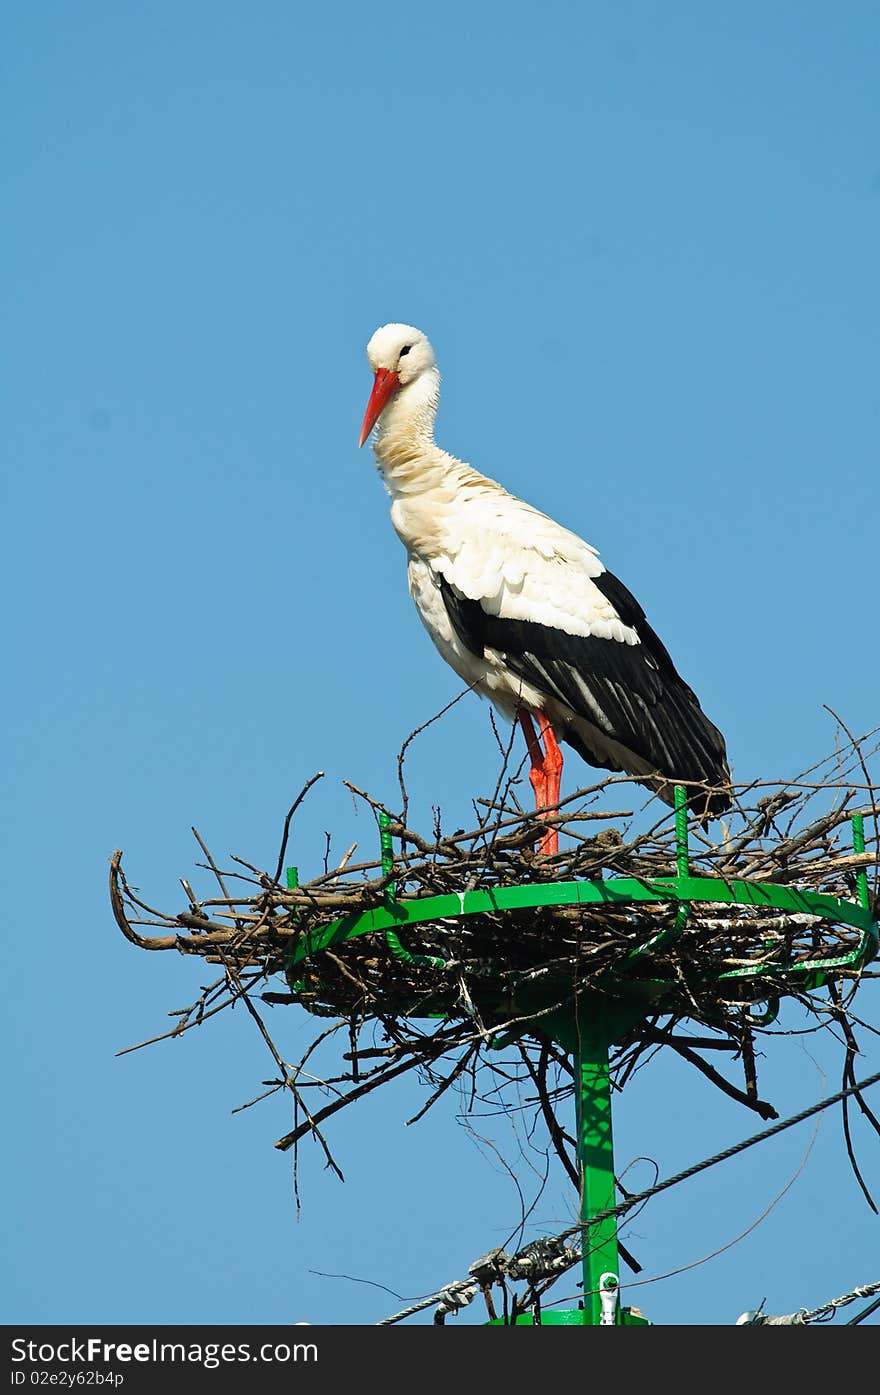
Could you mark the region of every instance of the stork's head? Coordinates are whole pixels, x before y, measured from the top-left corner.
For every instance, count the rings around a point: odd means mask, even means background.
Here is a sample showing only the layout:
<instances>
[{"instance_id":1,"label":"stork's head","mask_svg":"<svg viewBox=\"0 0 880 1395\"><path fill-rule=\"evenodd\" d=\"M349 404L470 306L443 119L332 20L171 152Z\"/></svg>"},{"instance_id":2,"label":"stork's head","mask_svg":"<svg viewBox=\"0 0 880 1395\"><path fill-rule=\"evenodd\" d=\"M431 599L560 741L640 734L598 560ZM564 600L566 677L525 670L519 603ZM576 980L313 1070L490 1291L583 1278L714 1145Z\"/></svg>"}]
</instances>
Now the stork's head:
<instances>
[{"instance_id":1,"label":"stork's head","mask_svg":"<svg viewBox=\"0 0 880 1395\"><path fill-rule=\"evenodd\" d=\"M367 346L367 357L375 376L373 387L364 418L359 443L362 446L392 398L401 390L414 383L425 374L436 369L434 354L430 343L425 334L410 325L391 323L376 329Z\"/></svg>"}]
</instances>

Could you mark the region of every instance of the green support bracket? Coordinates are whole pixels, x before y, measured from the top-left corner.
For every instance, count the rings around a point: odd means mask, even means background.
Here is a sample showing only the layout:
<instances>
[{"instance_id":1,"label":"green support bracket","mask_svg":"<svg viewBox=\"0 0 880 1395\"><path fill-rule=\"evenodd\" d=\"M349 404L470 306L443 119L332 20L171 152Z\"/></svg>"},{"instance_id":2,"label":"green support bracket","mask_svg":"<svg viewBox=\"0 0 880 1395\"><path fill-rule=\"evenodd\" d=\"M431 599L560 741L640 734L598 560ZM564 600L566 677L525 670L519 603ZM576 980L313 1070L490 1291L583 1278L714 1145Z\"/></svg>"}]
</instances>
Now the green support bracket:
<instances>
[{"instance_id":1,"label":"green support bracket","mask_svg":"<svg viewBox=\"0 0 880 1395\"><path fill-rule=\"evenodd\" d=\"M865 849L864 819L862 813L853 813L851 820L853 841L853 851L857 854L864 854ZM868 886L867 871L865 867L861 867L856 873L857 896L859 903L867 912L870 908L870 900Z\"/></svg>"},{"instance_id":2,"label":"green support bracket","mask_svg":"<svg viewBox=\"0 0 880 1395\"><path fill-rule=\"evenodd\" d=\"M298 878L298 868L294 865L286 867L286 881L287 889L292 891L297 889L299 883ZM292 992L301 992L304 986L301 980L293 979L288 975L289 986Z\"/></svg>"},{"instance_id":3,"label":"green support bracket","mask_svg":"<svg viewBox=\"0 0 880 1395\"><path fill-rule=\"evenodd\" d=\"M680 885L687 881L690 871L689 857L686 792L683 786L678 785L674 787L675 807L676 861L677 879ZM642 946L630 952L627 959L632 962L651 952L668 945L678 939L686 927L689 915L689 903L681 899L678 906L675 919L671 926L659 931Z\"/></svg>"},{"instance_id":4,"label":"green support bracket","mask_svg":"<svg viewBox=\"0 0 880 1395\"><path fill-rule=\"evenodd\" d=\"M446 961L439 957L419 954L415 955L406 950L396 932L388 928L385 932L385 940L393 955L401 961L416 967L424 967L436 969L446 969ZM389 816L384 810L379 812L380 845L383 876L388 877L393 871L393 846ZM392 881L385 890L385 907L393 914L396 898L396 885Z\"/></svg>"}]
</instances>

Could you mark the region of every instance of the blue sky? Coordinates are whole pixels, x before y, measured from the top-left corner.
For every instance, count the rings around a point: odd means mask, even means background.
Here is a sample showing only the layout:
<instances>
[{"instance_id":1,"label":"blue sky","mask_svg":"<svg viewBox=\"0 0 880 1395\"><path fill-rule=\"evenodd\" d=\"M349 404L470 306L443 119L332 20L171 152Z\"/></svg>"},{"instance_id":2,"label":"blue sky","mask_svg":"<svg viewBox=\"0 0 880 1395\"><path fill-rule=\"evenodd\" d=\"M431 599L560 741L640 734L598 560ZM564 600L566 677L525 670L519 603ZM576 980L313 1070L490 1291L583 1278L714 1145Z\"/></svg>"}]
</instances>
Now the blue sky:
<instances>
[{"instance_id":1,"label":"blue sky","mask_svg":"<svg viewBox=\"0 0 880 1395\"><path fill-rule=\"evenodd\" d=\"M317 871L329 829L335 850L374 836L342 785L346 778L393 803L400 742L460 690L417 624L380 480L356 440L371 381L363 349L376 325L400 318L430 334L444 375L440 442L587 537L635 593L726 737L736 780L789 778L834 747L830 704L858 733L876 725L877 324L880 320L880 17L874 4L518 3L379 9L354 4L9 3L0 48L5 215L2 226L7 634L12 657L0 701L5 732L7 1195L12 1195L7 1322L375 1322L403 1304L380 1288L316 1274L351 1274L411 1298L456 1277L515 1227L519 1203L508 1173L456 1120L454 1092L416 1127L403 1127L424 1094L403 1084L338 1116L329 1137L347 1179L344 1187L305 1149L297 1219L288 1162L271 1144L290 1124L281 1098L233 1115L274 1069L251 1021L236 1011L177 1041L118 1058L117 1050L160 1032L207 980L193 962L135 952L114 929L105 886L114 847L151 903L176 908L197 859L193 823L218 857L273 863L286 807L316 768L326 771L294 833L293 860ZM730 1323L766 1296L770 1312L813 1306L877 1275L878 1227L848 1169L837 1116L826 1115L797 1181L754 1232L716 1258L628 1294L657 1323ZM794 1176L813 1134L807 1125L656 1200L624 1234L651 1278L690 1265L744 1231ZM674 1063L641 1073L616 1106L618 1164L649 1154L666 1175L755 1131L756 1120ZM496 755L484 705L468 698L414 745L409 769L416 813L427 826L435 803L454 829L495 781ZM842 1054L832 1042L782 1034L765 1043L763 1091L785 1115L838 1088ZM292 1008L269 1022L288 1060L304 1051L314 1023ZM539 1207L531 1235L569 1224L572 1201L560 1185ZM862 1133L859 1160L880 1192L878 1139ZM859 1005L876 1022L876 988L865 986ZM862 1076L878 1066L866 1033Z\"/></svg>"}]
</instances>

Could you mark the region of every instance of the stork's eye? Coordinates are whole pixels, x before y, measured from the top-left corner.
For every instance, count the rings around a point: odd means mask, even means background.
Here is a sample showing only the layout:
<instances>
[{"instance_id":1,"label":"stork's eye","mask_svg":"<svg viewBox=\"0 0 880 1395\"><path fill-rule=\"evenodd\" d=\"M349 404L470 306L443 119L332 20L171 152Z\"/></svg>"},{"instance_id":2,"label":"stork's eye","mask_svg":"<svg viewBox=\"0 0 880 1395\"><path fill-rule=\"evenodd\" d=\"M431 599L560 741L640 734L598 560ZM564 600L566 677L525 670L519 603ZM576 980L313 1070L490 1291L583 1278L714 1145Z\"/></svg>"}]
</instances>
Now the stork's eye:
<instances>
[{"instance_id":1,"label":"stork's eye","mask_svg":"<svg viewBox=\"0 0 880 1395\"><path fill-rule=\"evenodd\" d=\"M411 344L403 347L400 351L399 358L402 359L405 355L409 353L412 347Z\"/></svg>"}]
</instances>

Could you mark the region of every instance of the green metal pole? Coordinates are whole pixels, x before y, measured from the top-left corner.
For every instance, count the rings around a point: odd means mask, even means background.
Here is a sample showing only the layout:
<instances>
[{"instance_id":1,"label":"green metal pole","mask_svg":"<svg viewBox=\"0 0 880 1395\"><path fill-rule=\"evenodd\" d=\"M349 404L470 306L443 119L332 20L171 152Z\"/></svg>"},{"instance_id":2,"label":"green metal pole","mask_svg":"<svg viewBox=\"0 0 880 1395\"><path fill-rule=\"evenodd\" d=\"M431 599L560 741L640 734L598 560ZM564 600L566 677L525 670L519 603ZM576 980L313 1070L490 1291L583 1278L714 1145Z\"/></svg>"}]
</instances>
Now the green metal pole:
<instances>
[{"instance_id":1,"label":"green metal pole","mask_svg":"<svg viewBox=\"0 0 880 1395\"><path fill-rule=\"evenodd\" d=\"M577 1048L575 1054L578 1158L581 1177L580 1221L587 1222L596 1214L615 1205L611 1096L608 1049L611 1040L604 1014L595 1002L588 1007L580 1006L577 1015ZM600 1325L617 1320L617 1291L619 1284L619 1264L616 1217L610 1217L582 1231L582 1262L585 1324Z\"/></svg>"}]
</instances>

